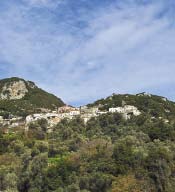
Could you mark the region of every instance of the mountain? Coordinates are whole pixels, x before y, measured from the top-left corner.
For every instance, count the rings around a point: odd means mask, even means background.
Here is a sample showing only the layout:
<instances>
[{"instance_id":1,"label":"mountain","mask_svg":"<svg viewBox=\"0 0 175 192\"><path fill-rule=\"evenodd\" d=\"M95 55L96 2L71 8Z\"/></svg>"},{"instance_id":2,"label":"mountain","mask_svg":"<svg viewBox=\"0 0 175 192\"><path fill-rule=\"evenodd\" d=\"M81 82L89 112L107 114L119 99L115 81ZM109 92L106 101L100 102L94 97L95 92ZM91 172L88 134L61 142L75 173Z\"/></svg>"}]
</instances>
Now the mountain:
<instances>
[{"instance_id":1,"label":"mountain","mask_svg":"<svg viewBox=\"0 0 175 192\"><path fill-rule=\"evenodd\" d=\"M60 113L49 113L51 122L56 117L57 122L50 130L48 121L43 118L29 123L26 130L25 120L17 117L8 120L1 117L0 122L0 191L27 192L35 191L48 192L174 192L175 186L175 103L163 97L145 93L141 93L136 95L124 94L114 94L108 97L82 107L78 109L66 106L60 109ZM55 97L37 88L35 84L21 79L12 78L1 81L0 92L2 111L12 111L16 113L23 112L20 105L22 102L24 112L30 113L29 108L33 112L40 107L54 109L57 104L53 103ZM72 117L68 119L65 111ZM32 115L37 117L43 113ZM47 107L44 101L48 102ZM77 109L80 113L77 116Z\"/></svg>"},{"instance_id":2,"label":"mountain","mask_svg":"<svg viewBox=\"0 0 175 192\"><path fill-rule=\"evenodd\" d=\"M162 117L160 118L168 119L174 121L175 117L175 103L172 101L171 101L164 97L150 94L143 92L145 93L140 93L135 95L127 94L114 94L106 98L101 99L96 101L93 103L86 105L89 107L91 107L98 106L100 110L108 110L109 108L116 107L121 107L125 105L129 105L137 107L140 112L144 115L145 115L149 116L153 118L157 118Z\"/></svg>"},{"instance_id":3,"label":"mountain","mask_svg":"<svg viewBox=\"0 0 175 192\"><path fill-rule=\"evenodd\" d=\"M37 87L34 82L24 80L20 78L14 77L10 78L6 79L0 80L0 114L2 115L10 113L10 114L26 116L24 115L29 114L36 112L39 112L43 110L55 110L55 109L64 105L64 102L59 98L58 98L52 94L48 93L45 91Z\"/></svg>"}]
</instances>

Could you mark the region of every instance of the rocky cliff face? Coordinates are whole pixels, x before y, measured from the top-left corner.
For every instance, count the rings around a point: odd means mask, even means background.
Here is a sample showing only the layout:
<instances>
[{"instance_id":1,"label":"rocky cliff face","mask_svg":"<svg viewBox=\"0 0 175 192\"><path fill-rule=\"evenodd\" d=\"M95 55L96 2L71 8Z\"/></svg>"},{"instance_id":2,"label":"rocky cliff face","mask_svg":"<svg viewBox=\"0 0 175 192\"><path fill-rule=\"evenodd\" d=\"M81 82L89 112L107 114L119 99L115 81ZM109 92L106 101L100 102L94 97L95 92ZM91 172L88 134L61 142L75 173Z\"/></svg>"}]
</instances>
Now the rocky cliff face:
<instances>
[{"instance_id":1,"label":"rocky cliff face","mask_svg":"<svg viewBox=\"0 0 175 192\"><path fill-rule=\"evenodd\" d=\"M14 81L9 83L5 83L0 94L0 99L8 99L10 100L21 99L25 96L28 91L28 90L24 81L20 80L18 81Z\"/></svg>"},{"instance_id":2,"label":"rocky cliff face","mask_svg":"<svg viewBox=\"0 0 175 192\"><path fill-rule=\"evenodd\" d=\"M37 87L33 82L22 79L20 78L15 77L11 78L0 80L0 113L7 114L7 113L14 114L22 114L27 113L25 114L35 113L41 110L45 109L50 110L54 110L64 105L64 102L59 98Z\"/></svg>"}]
</instances>

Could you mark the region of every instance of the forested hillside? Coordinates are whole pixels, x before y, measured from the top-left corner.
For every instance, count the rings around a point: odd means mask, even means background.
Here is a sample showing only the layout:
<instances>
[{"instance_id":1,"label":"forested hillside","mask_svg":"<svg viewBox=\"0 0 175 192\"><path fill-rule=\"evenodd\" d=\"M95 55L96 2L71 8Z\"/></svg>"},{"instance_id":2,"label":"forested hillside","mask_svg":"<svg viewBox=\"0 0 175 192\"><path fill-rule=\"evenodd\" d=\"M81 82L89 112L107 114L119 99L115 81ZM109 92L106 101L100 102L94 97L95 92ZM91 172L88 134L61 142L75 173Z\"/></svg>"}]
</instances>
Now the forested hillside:
<instances>
[{"instance_id":1,"label":"forested hillside","mask_svg":"<svg viewBox=\"0 0 175 192\"><path fill-rule=\"evenodd\" d=\"M25 116L28 114L34 113L42 111L42 109L54 110L59 107L64 105L64 102L59 98L37 87L34 83L30 81L26 81L23 79L15 77L14 77L12 78L11 78L0 80L0 115L6 116L10 114L21 116Z\"/></svg>"},{"instance_id":2,"label":"forested hillside","mask_svg":"<svg viewBox=\"0 0 175 192\"><path fill-rule=\"evenodd\" d=\"M141 93L136 95L126 94L114 94L104 99L97 100L97 101L93 103L88 105L90 107L94 106L98 106L102 109L100 110L106 110L111 107L113 107L125 105L132 105L138 108L143 113L144 113L153 117L161 117L168 118L172 120L174 119L175 113L175 103L171 101L170 102L167 98L155 95L153 95L146 93Z\"/></svg>"},{"instance_id":3,"label":"forested hillside","mask_svg":"<svg viewBox=\"0 0 175 192\"><path fill-rule=\"evenodd\" d=\"M101 106L104 111L106 107L119 106L125 104L131 104L138 107L142 114L138 116L133 116L129 119L124 119L122 115L118 113L108 113L90 119L86 124L78 117L71 120L65 119L55 126L52 132L47 133L47 123L44 119L30 124L28 132L23 131L13 132L6 134L0 133L0 191L23 192L126 192L174 192L175 186L175 117L174 112L175 110L174 103L158 96L139 95L135 96L129 95L113 95L113 96L103 100L98 101L88 106Z\"/></svg>"}]
</instances>

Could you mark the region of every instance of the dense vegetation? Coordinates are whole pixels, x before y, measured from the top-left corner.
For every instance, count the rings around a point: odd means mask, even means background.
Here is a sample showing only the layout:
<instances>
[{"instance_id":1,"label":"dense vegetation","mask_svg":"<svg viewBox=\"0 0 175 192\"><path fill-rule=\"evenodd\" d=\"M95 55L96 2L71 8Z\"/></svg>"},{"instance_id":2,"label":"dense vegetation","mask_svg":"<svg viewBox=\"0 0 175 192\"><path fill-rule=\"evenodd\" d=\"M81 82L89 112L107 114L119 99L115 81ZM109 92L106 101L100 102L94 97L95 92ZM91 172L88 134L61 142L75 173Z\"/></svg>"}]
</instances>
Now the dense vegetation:
<instances>
[{"instance_id":1,"label":"dense vegetation","mask_svg":"<svg viewBox=\"0 0 175 192\"><path fill-rule=\"evenodd\" d=\"M162 117L171 120L173 120L175 116L175 103L166 99L166 98L159 96L153 95L149 95L142 93L137 95L132 95L128 94L122 95L113 94L113 95L104 99L101 99L93 103L88 105L89 107L98 106L99 106L101 110L107 110L112 107L120 106L125 105L132 105L138 108L141 112L151 116L152 117L157 117L155 118Z\"/></svg>"},{"instance_id":2,"label":"dense vegetation","mask_svg":"<svg viewBox=\"0 0 175 192\"><path fill-rule=\"evenodd\" d=\"M16 100L0 100L0 115L4 115L7 116L7 114L12 114L21 116L25 116L28 114L39 112L42 108L50 109L54 110L56 108L64 105L63 101L55 96L49 93L48 93L41 89L37 87L36 87L34 83L29 81L27 82L22 79L13 77L15 78L12 78L0 80L0 93L3 86L3 85L8 84L12 82L18 81L20 80L24 81L28 90L28 92L22 99ZM33 85L34 87L33 89L32 87L28 85Z\"/></svg>"},{"instance_id":3,"label":"dense vegetation","mask_svg":"<svg viewBox=\"0 0 175 192\"><path fill-rule=\"evenodd\" d=\"M53 128L53 132L47 134L47 123L44 119L31 124L27 133L22 132L5 134L0 134L0 191L27 192L47 192L51 191L56 192L174 192L175 186L175 124L173 119L174 111L174 103L162 100L160 97L152 98L144 96L142 97L137 96L137 100L124 101L135 104L142 111L142 115L126 120L118 113L111 114L109 113L92 119L85 125L82 120L78 117L72 120L65 119ZM170 120L168 124L164 120L165 117ZM108 105L113 106L107 102L101 107ZM164 110L168 108L169 112Z\"/></svg>"}]
</instances>

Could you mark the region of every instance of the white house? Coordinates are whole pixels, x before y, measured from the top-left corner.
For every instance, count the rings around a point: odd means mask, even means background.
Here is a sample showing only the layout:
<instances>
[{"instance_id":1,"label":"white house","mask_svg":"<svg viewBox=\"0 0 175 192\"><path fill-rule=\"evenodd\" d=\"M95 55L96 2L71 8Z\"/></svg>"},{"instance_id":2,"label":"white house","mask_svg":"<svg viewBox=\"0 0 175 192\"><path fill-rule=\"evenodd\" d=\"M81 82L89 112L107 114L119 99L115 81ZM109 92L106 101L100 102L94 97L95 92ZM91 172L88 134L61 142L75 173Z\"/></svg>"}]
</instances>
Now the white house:
<instances>
[{"instance_id":1,"label":"white house","mask_svg":"<svg viewBox=\"0 0 175 192\"><path fill-rule=\"evenodd\" d=\"M47 120L49 124L53 124L53 122L58 123L60 120L60 116L59 114L51 113L47 113L45 114L36 114L30 115L26 117L26 124L28 124L32 122L34 122L41 119L45 119Z\"/></svg>"},{"instance_id":2,"label":"white house","mask_svg":"<svg viewBox=\"0 0 175 192\"><path fill-rule=\"evenodd\" d=\"M70 111L70 115L73 116L80 115L80 111L78 110L73 110L75 111Z\"/></svg>"},{"instance_id":3,"label":"white house","mask_svg":"<svg viewBox=\"0 0 175 192\"><path fill-rule=\"evenodd\" d=\"M36 121L40 119L45 118L45 115L43 114L31 114L33 115L28 115L26 118L26 124L28 124L32 122Z\"/></svg>"},{"instance_id":4,"label":"white house","mask_svg":"<svg viewBox=\"0 0 175 192\"><path fill-rule=\"evenodd\" d=\"M113 113L117 112L122 114L125 119L129 119L132 113L134 116L137 116L141 114L141 113L137 108L137 107L129 105L126 105L123 107L109 108L109 112Z\"/></svg>"},{"instance_id":5,"label":"white house","mask_svg":"<svg viewBox=\"0 0 175 192\"><path fill-rule=\"evenodd\" d=\"M123 113L124 111L123 107L117 107L115 108L109 108L109 112L112 113L118 112L119 113Z\"/></svg>"},{"instance_id":6,"label":"white house","mask_svg":"<svg viewBox=\"0 0 175 192\"><path fill-rule=\"evenodd\" d=\"M125 105L124 108L124 112L127 113L133 113L134 116L137 116L141 114L141 113L137 108L137 107L129 105Z\"/></svg>"}]
</instances>

